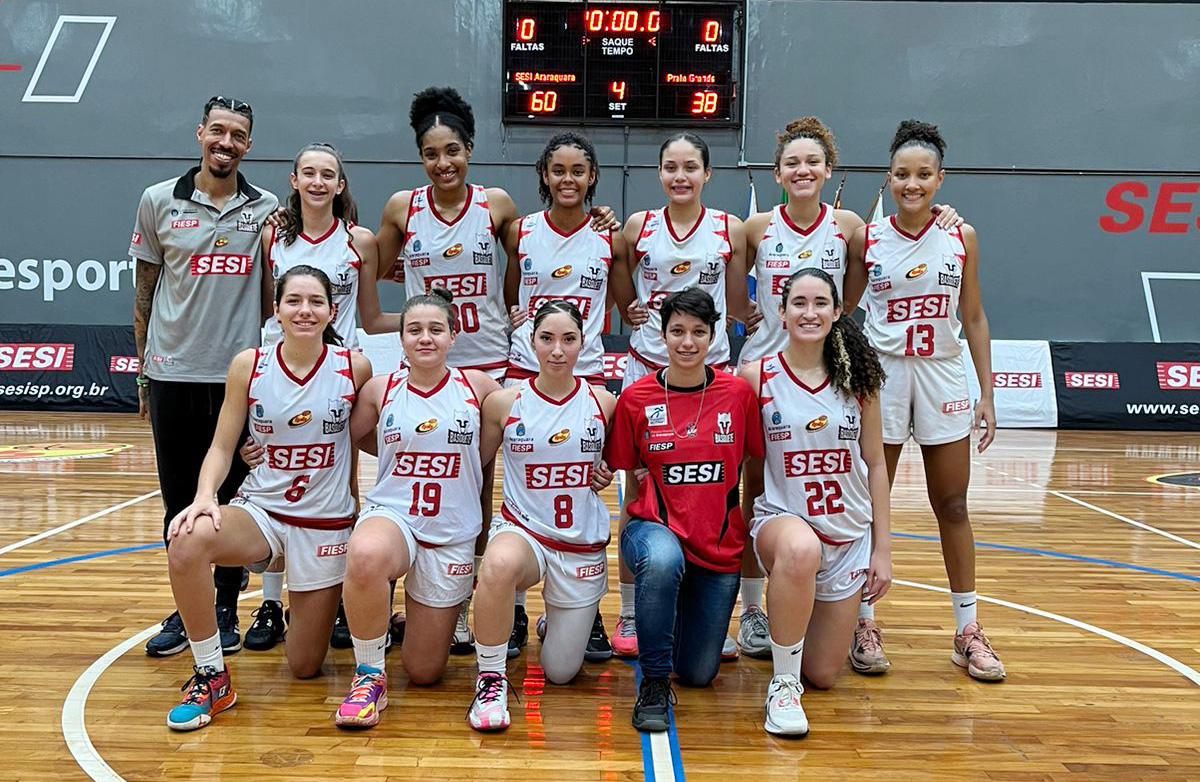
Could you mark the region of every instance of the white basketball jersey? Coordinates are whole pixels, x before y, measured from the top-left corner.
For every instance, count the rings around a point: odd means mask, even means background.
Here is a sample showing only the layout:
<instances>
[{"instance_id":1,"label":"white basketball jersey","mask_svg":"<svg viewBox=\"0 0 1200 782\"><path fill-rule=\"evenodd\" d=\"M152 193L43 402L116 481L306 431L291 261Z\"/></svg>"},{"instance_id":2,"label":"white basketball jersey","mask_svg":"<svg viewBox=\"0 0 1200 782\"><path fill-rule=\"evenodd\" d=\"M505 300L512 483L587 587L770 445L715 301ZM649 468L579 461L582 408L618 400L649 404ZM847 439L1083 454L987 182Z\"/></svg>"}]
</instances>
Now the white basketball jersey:
<instances>
[{"instance_id":1,"label":"white basketball jersey","mask_svg":"<svg viewBox=\"0 0 1200 782\"><path fill-rule=\"evenodd\" d=\"M434 207L431 186L413 190L407 220L407 229L395 269L403 274L407 296L422 295L439 286L451 292L458 323L457 339L448 357L448 363L457 367L485 370L503 369L507 364L508 340L505 329L508 319L503 293L504 270L496 259L495 236L484 187L469 184L469 194L462 211L452 221L446 221Z\"/></svg>"},{"instance_id":2,"label":"white basketball jersey","mask_svg":"<svg viewBox=\"0 0 1200 782\"><path fill-rule=\"evenodd\" d=\"M667 295L696 285L711 295L720 316L707 357L710 366L729 362L730 351L725 320L726 311L725 278L726 268L732 254L728 231L728 215L721 211L702 207L700 217L689 233L682 237L676 234L664 208L649 211L635 247L635 258L639 262L633 276L637 298L649 310L649 321L630 334L630 349L634 356L656 369L669 364L661 329L661 302Z\"/></svg>"},{"instance_id":3,"label":"white basketball jersey","mask_svg":"<svg viewBox=\"0 0 1200 782\"><path fill-rule=\"evenodd\" d=\"M741 364L783 351L787 344L787 334L779 313L779 309L783 286L793 273L805 268L817 268L832 276L840 297L846 268L847 243L835 220L833 207L822 203L820 215L807 232L795 225L788 216L784 204L776 207L758 247L755 262L758 310L764 316L758 328L746 341L739 359Z\"/></svg>"},{"instance_id":4,"label":"white basketball jersey","mask_svg":"<svg viewBox=\"0 0 1200 782\"><path fill-rule=\"evenodd\" d=\"M534 387L532 378L522 381L504 429L503 448L504 474L502 515L540 538L597 551L607 543L610 533L609 511L606 505L590 487L593 469L599 462L604 443L605 423L601 408L589 385L578 378L575 392L559 402L545 397Z\"/></svg>"},{"instance_id":5,"label":"white basketball jersey","mask_svg":"<svg viewBox=\"0 0 1200 782\"><path fill-rule=\"evenodd\" d=\"M250 434L255 443L264 449L264 461L250 471L238 494L282 521L346 521L355 513L355 501L350 492L352 446L348 424L356 393L349 349L326 346L322 357L304 379L295 376L282 361L281 344L256 350L255 364L248 387L248 411Z\"/></svg>"},{"instance_id":6,"label":"white basketball jersey","mask_svg":"<svg viewBox=\"0 0 1200 782\"><path fill-rule=\"evenodd\" d=\"M533 319L538 309L548 300L560 299L570 301L579 309L584 321L582 349L574 373L582 377L603 375L603 348L601 336L605 317L608 275L612 260L612 240L610 231L601 234L591 229L588 219L572 232L566 233L552 223L548 212L541 212L521 218L517 251L520 269L519 306L528 312L530 318L512 334L509 364L528 372L538 372L539 366L532 345Z\"/></svg>"},{"instance_id":7,"label":"white basketball jersey","mask_svg":"<svg viewBox=\"0 0 1200 782\"><path fill-rule=\"evenodd\" d=\"M347 348L357 348L357 294L362 260L353 245L349 224L339 217L324 236L314 239L299 232L291 245L285 245L276 232L271 242L269 262L275 281L293 267L304 264L320 269L328 276L332 284L335 313L333 325ZM264 346L277 344L283 337L282 326L273 316L265 323Z\"/></svg>"},{"instance_id":8,"label":"white basketball jersey","mask_svg":"<svg viewBox=\"0 0 1200 782\"><path fill-rule=\"evenodd\" d=\"M883 353L899 356L950 358L960 355L958 308L961 282L967 255L959 228L946 230L936 227L932 218L917 236L910 235L897 227L893 215L882 222L867 226L864 261L868 275L866 333L873 347Z\"/></svg>"},{"instance_id":9,"label":"white basketball jersey","mask_svg":"<svg viewBox=\"0 0 1200 782\"><path fill-rule=\"evenodd\" d=\"M376 485L367 493L367 503L384 505L407 520L417 540L430 545L447 545L473 539L480 533L482 472L479 448L480 408L474 392L461 369L450 369L440 385L426 393L411 387L407 379L390 374L381 409L377 433L378 472Z\"/></svg>"},{"instance_id":10,"label":"white basketball jersey","mask_svg":"<svg viewBox=\"0 0 1200 782\"><path fill-rule=\"evenodd\" d=\"M776 514L793 514L806 520L824 542L838 544L856 540L868 532L872 521L872 507L867 478L867 469L860 450L861 406L858 400L844 396L833 388L828 379L818 388L810 389L794 377L780 354L762 359L760 394L766 453L764 472L764 492L755 502L755 517Z\"/></svg>"}]
</instances>

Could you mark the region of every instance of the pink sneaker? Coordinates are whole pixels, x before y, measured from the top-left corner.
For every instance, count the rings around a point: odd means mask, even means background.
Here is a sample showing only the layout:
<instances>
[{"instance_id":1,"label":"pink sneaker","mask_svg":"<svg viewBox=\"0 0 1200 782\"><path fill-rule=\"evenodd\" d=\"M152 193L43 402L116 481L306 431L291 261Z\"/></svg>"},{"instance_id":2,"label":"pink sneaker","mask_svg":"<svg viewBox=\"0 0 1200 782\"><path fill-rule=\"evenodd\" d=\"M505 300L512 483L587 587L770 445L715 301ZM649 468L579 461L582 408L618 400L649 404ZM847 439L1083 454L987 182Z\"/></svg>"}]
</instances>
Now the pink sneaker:
<instances>
[{"instance_id":1,"label":"pink sneaker","mask_svg":"<svg viewBox=\"0 0 1200 782\"><path fill-rule=\"evenodd\" d=\"M611 644L613 651L618 657L627 658L637 658L638 652L635 618L622 616L618 618L614 633L611 639Z\"/></svg>"},{"instance_id":2,"label":"pink sneaker","mask_svg":"<svg viewBox=\"0 0 1200 782\"><path fill-rule=\"evenodd\" d=\"M951 659L956 665L966 668L970 676L981 681L1003 681L1006 677L1005 668L992 648L980 625L976 621L965 626L962 633L956 634L954 641L954 651Z\"/></svg>"},{"instance_id":3,"label":"pink sneaker","mask_svg":"<svg viewBox=\"0 0 1200 782\"><path fill-rule=\"evenodd\" d=\"M342 727L372 727L379 722L381 711L387 707L387 673L363 666L359 666L353 679L350 692L335 714L335 724Z\"/></svg>"},{"instance_id":4,"label":"pink sneaker","mask_svg":"<svg viewBox=\"0 0 1200 782\"><path fill-rule=\"evenodd\" d=\"M872 675L885 673L890 667L890 662L886 656L883 647L881 630L873 620L859 618L855 629L853 641L849 656L849 660L852 668L856 673Z\"/></svg>"},{"instance_id":5,"label":"pink sneaker","mask_svg":"<svg viewBox=\"0 0 1200 782\"><path fill-rule=\"evenodd\" d=\"M511 720L507 705L508 682L505 676L492 672L486 672L478 675L476 682L476 693L468 711L468 719L471 727L478 731L497 731L506 729L510 724Z\"/></svg>"}]
</instances>

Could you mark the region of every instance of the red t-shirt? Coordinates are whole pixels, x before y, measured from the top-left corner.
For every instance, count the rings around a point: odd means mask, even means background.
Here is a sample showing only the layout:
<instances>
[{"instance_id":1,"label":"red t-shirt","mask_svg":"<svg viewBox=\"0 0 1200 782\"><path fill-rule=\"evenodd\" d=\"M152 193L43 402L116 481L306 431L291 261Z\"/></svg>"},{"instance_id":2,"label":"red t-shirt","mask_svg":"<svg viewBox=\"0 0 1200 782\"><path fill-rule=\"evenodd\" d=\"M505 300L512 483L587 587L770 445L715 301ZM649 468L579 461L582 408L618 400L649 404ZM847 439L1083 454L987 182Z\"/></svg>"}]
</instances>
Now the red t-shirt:
<instances>
[{"instance_id":1,"label":"red t-shirt","mask_svg":"<svg viewBox=\"0 0 1200 782\"><path fill-rule=\"evenodd\" d=\"M714 377L702 394L702 387L669 391L670 410L668 415L666 390L660 380L661 371L644 377L621 393L606 441L606 461L613 468L631 470L643 465L650 471L639 487L638 498L629 505L629 516L666 524L679 538L688 561L717 572L730 573L739 571L748 528L740 510L738 487L741 463L747 454L762 458L764 450L758 403L754 392L743 379L719 371L711 372ZM695 422L694 436L686 436Z\"/></svg>"}]
</instances>

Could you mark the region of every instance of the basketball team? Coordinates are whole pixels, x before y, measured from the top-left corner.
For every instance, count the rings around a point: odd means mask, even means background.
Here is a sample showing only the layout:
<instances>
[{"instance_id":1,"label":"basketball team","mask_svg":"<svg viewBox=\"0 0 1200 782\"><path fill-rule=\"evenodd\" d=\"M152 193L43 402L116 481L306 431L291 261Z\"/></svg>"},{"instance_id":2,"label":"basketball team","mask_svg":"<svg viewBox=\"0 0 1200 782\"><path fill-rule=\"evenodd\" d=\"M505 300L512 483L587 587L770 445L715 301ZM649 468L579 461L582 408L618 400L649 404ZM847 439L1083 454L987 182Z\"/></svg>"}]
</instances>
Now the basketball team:
<instances>
[{"instance_id":1,"label":"basketball team","mask_svg":"<svg viewBox=\"0 0 1200 782\"><path fill-rule=\"evenodd\" d=\"M237 700L225 654L284 643L287 663L297 678L318 676L330 645L353 648L357 668L334 722L347 729L375 726L389 701L385 651L396 638L409 682L425 686L441 680L451 652L476 654L475 690L462 695L472 729L495 732L510 725L506 665L528 642L525 592L540 583L546 612L533 623L547 680L566 686L587 661L636 657L639 685L631 723L641 731L667 731L677 684L705 688L738 653L773 660L763 726L772 735L806 736L803 687L832 688L847 656L854 672L879 675L890 667L874 612L892 582L889 494L903 445L911 436L920 446L930 503L938 524L955 619L950 658L976 680L999 681L1007 674L977 619L973 538L966 503L972 443L982 452L995 436L988 326L980 295L977 234L951 207L933 203L944 176L945 142L935 125L907 119L891 141L888 184L897 212L873 224L820 200L838 160L834 135L818 118L802 117L777 134L774 173L785 203L744 220L704 205L703 190L712 173L707 144L691 131L672 134L660 147L658 170L666 205L618 219L610 208L592 205L601 168L590 139L572 130L553 135L535 164L542 209L522 215L505 190L468 183L475 125L472 109L453 88L428 88L413 99L409 116L428 184L390 196L377 235L360 225L340 153L328 143L308 143L296 155L284 204L237 170L252 144L253 111L246 102L218 96L207 101L197 132L200 166L144 190L129 251L137 263L134 317L141 413L151 424L165 509L164 536L176 609L146 646L151 657L192 650L195 668L166 724L180 732L203 727ZM619 478L620 613L610 640L598 608L609 587L610 509L601 494ZM621 394L605 391L602 338L615 311L631 330ZM405 357L399 367L373 367L356 345L359 325L368 333L398 333ZM246 568L263 574L263 601L243 640L235 610ZM382 312L376 281L403 283L407 298L398 313ZM359 491L358 449L378 458L376 481ZM982 387L978 400L969 395L960 330ZM728 334L731 320L750 333L734 364ZM736 641L727 634L739 593L742 605ZM501 462L501 498L492 497L496 462ZM393 606L396 581L403 581L403 609ZM849 316L863 303L865 327Z\"/></svg>"}]
</instances>

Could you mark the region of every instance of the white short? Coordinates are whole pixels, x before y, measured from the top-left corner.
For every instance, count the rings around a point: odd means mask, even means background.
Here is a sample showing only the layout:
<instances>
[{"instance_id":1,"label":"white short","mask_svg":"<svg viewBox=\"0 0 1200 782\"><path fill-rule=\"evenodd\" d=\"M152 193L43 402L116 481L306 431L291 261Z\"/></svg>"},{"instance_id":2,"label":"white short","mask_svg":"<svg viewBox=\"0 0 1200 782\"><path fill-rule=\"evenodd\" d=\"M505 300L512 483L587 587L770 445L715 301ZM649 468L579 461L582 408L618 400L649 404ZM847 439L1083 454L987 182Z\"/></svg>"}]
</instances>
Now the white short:
<instances>
[{"instance_id":1,"label":"white short","mask_svg":"<svg viewBox=\"0 0 1200 782\"><path fill-rule=\"evenodd\" d=\"M359 522L370 517L383 517L394 523L403 535L410 554L410 565L404 580L405 595L424 605L435 608L454 607L470 597L474 583L474 539L435 547L424 546L417 541L407 520L386 506L380 505L368 505L359 513Z\"/></svg>"},{"instance_id":2,"label":"white short","mask_svg":"<svg viewBox=\"0 0 1200 782\"><path fill-rule=\"evenodd\" d=\"M825 602L837 602L860 593L865 585L872 551L872 536L869 530L861 537L842 546L821 542L821 561L816 578L815 600ZM769 571L764 566L758 552L759 533L770 522L785 515L795 518L789 514L779 514L756 520L753 539L755 557L761 570L769 576Z\"/></svg>"},{"instance_id":3,"label":"white short","mask_svg":"<svg viewBox=\"0 0 1200 782\"><path fill-rule=\"evenodd\" d=\"M286 561L286 579L289 590L295 592L314 591L343 583L346 570L346 553L352 527L336 530L311 529L288 524L271 517L266 511L244 498L236 497L228 504L243 510L249 514L270 546L271 553L268 558L248 567L255 572L264 572L272 562L283 556Z\"/></svg>"},{"instance_id":4,"label":"white short","mask_svg":"<svg viewBox=\"0 0 1200 782\"><path fill-rule=\"evenodd\" d=\"M598 603L608 591L607 550L589 553L566 552L551 548L538 541L524 529L496 515L492 521L489 533L489 542L501 533L518 535L530 545L538 564L539 580L543 582L542 594L546 605L567 609L584 607Z\"/></svg>"},{"instance_id":5,"label":"white short","mask_svg":"<svg viewBox=\"0 0 1200 782\"><path fill-rule=\"evenodd\" d=\"M895 445L906 443L910 435L921 445L939 445L957 441L969 436L973 421L973 407L969 394L963 355L944 359L908 357L880 354L879 358L887 377L880 396L884 443Z\"/></svg>"}]
</instances>

